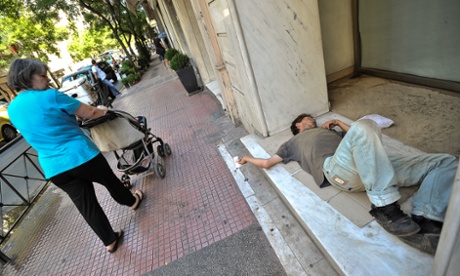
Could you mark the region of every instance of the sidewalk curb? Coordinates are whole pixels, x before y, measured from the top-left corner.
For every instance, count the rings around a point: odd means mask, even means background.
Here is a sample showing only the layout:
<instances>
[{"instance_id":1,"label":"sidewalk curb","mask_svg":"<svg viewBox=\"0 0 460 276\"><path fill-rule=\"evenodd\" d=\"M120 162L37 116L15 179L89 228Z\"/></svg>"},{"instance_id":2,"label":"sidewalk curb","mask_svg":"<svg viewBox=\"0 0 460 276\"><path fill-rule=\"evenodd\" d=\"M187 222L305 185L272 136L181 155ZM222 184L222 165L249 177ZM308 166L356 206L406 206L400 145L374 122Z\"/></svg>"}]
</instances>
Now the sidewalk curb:
<instances>
[{"instance_id":1,"label":"sidewalk curb","mask_svg":"<svg viewBox=\"0 0 460 276\"><path fill-rule=\"evenodd\" d=\"M219 143L218 148L220 153L227 166L230 170L238 186L244 197L258 221L282 265L288 275L307 275L297 258L285 241L272 219L259 200L242 173L238 168L236 168L232 157L225 146L225 145Z\"/></svg>"}]
</instances>

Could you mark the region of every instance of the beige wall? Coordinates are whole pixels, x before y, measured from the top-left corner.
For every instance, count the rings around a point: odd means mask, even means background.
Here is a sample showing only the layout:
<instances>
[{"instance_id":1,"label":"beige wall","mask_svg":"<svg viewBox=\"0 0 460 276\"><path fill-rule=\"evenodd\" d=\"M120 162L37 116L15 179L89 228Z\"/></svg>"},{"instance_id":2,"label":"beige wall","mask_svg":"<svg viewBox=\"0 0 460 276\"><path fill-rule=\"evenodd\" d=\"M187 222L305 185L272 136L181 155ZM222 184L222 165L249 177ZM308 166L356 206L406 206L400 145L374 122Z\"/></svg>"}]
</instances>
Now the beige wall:
<instances>
[{"instance_id":1,"label":"beige wall","mask_svg":"<svg viewBox=\"0 0 460 276\"><path fill-rule=\"evenodd\" d=\"M321 26L321 31L323 46L325 65L326 74L328 77L328 81L332 81L349 74L353 73L354 61L353 22L352 14L352 0L318 0Z\"/></svg>"},{"instance_id":2,"label":"beige wall","mask_svg":"<svg viewBox=\"0 0 460 276\"><path fill-rule=\"evenodd\" d=\"M320 26L317 1L313 0L300 1L296 0L277 0L255 1L235 0L240 22L250 61L257 89L254 93L258 93L258 97L261 101L261 106L269 134L273 134L287 129L292 121L298 114L306 112L318 115L328 111L328 101Z\"/></svg>"},{"instance_id":3,"label":"beige wall","mask_svg":"<svg viewBox=\"0 0 460 276\"><path fill-rule=\"evenodd\" d=\"M394 72L450 82L460 82L460 30L460 0L443 0L439 1L421 0L390 1L368 0L359 2L359 23L362 53L362 67Z\"/></svg>"},{"instance_id":4,"label":"beige wall","mask_svg":"<svg viewBox=\"0 0 460 276\"><path fill-rule=\"evenodd\" d=\"M206 50L206 47L198 25L198 22L191 3L189 0L177 0L173 2L178 15L178 19L182 28L185 37L188 42L190 54L193 64L197 67L201 78L204 84L208 83L216 79L215 78L213 67L211 63L210 58Z\"/></svg>"},{"instance_id":5,"label":"beige wall","mask_svg":"<svg viewBox=\"0 0 460 276\"><path fill-rule=\"evenodd\" d=\"M208 7L222 9L224 17L214 18L214 22L222 23L219 28L224 28L226 32L226 39L218 38L222 52L224 63L214 64L216 57L210 57L211 66L215 74L215 79L222 80L222 70L218 70L218 66L225 66L231 81L230 88L221 88L232 95L223 96L234 100L237 111L232 116L242 123L249 132L264 136L280 132L288 128L292 120L299 114L305 112L317 115L328 112L328 102L326 76L323 54L319 13L317 0L259 0L255 1L237 0L217 0L209 6L206 0L193 0L195 19L200 14L218 14L214 11L209 13L201 13L198 9ZM187 45L183 51L192 54L200 70L209 69L202 57L195 52L201 47L200 51L208 49L207 54L212 56L215 48L209 42L209 33L198 18L197 23L204 41L204 48L195 37L187 34L199 35L191 26L184 26L192 19L183 1L177 1L176 12L186 35L186 42L180 42L181 45ZM178 27L171 23L172 19L169 14L167 25L175 28L176 34ZM159 0L160 7L165 7L167 0ZM336 68L343 65L333 64ZM211 73L208 80L213 80ZM202 1L203 5L198 4Z\"/></svg>"},{"instance_id":6,"label":"beige wall","mask_svg":"<svg viewBox=\"0 0 460 276\"><path fill-rule=\"evenodd\" d=\"M162 19L165 26L168 38L172 45L180 51L190 55L190 52L188 51L187 42L184 35L183 30L178 20L176 11L172 0L157 0L159 8L160 6Z\"/></svg>"}]
</instances>

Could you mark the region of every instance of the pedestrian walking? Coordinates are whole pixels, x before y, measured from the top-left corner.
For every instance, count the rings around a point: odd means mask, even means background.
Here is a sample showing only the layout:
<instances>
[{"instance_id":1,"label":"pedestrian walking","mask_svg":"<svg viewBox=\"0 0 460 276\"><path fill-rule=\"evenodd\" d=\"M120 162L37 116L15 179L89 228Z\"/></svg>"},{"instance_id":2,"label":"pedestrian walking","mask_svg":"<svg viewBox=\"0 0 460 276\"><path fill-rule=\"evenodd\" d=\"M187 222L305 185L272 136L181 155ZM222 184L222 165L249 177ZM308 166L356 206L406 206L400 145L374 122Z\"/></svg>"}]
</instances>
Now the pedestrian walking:
<instances>
[{"instance_id":1,"label":"pedestrian walking","mask_svg":"<svg viewBox=\"0 0 460 276\"><path fill-rule=\"evenodd\" d=\"M93 182L97 182L107 188L112 198L121 205L130 206L134 211L138 208L143 198L142 190L136 190L134 194L129 191L112 171L107 161L96 146L79 126L76 117L94 119L106 115L107 109L103 110L83 103L49 86L50 80L47 75L47 66L38 60L25 58L27 59L15 59L11 64L8 75L8 85L19 93L9 106L8 111L11 122L21 133L24 138L38 153L38 159L47 179L66 192L88 224L111 253L116 251L120 240L123 236L123 229L114 232L106 215L97 200L94 188Z\"/></svg>"}]
</instances>

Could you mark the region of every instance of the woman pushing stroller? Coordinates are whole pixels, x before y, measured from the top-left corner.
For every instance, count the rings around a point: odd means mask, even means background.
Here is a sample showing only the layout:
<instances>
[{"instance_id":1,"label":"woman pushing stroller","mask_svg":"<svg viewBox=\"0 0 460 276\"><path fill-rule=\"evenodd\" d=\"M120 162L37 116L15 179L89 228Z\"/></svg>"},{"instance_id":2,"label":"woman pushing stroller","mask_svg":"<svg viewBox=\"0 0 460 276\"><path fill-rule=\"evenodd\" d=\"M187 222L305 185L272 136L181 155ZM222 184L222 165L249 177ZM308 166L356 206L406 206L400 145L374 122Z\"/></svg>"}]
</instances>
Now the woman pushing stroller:
<instances>
[{"instance_id":1,"label":"woman pushing stroller","mask_svg":"<svg viewBox=\"0 0 460 276\"><path fill-rule=\"evenodd\" d=\"M94 188L93 182L101 183L107 189L114 200L121 205L129 206L133 211L138 208L143 198L142 190L136 190L133 195L129 189L125 187L113 172L108 163L97 147L84 133L77 122L76 116L89 119L94 119L105 115L108 110L103 110L87 105L48 86L50 81L47 75L47 66L38 60L30 59L15 59L11 64L8 75L8 85L19 93L9 105L8 112L11 122L21 133L24 138L38 153L38 159L47 179L66 192L86 221L103 243L111 254L117 250L118 244L123 235L123 230L114 232L106 215L97 200Z\"/></svg>"}]
</instances>

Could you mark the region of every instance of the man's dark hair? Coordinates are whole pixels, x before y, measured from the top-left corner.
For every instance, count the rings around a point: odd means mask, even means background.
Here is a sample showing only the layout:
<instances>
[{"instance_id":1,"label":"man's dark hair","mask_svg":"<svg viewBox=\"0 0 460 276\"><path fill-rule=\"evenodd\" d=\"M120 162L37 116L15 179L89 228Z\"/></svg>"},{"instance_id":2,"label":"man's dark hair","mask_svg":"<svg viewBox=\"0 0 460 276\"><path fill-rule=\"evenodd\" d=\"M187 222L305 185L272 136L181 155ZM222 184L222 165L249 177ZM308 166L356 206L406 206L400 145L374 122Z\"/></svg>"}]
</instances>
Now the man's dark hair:
<instances>
[{"instance_id":1,"label":"man's dark hair","mask_svg":"<svg viewBox=\"0 0 460 276\"><path fill-rule=\"evenodd\" d=\"M93 59L92 58L91 62L94 66L96 63L97 62Z\"/></svg>"},{"instance_id":2,"label":"man's dark hair","mask_svg":"<svg viewBox=\"0 0 460 276\"><path fill-rule=\"evenodd\" d=\"M301 122L305 117L314 118L309 114L304 113L297 116L297 117L292 123L290 129L291 127L291 133L292 131L293 135L297 135L299 133L299 129L297 128L296 124Z\"/></svg>"}]
</instances>

